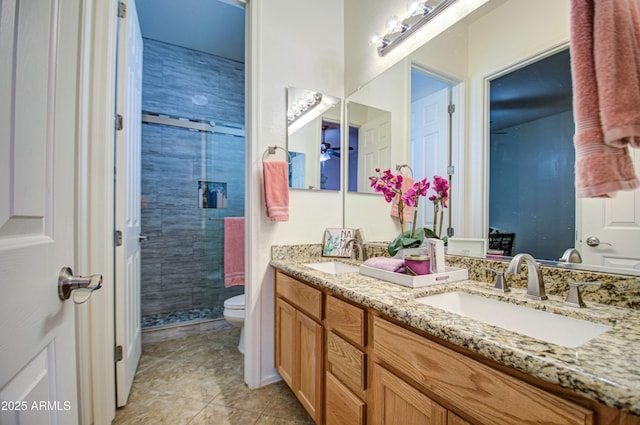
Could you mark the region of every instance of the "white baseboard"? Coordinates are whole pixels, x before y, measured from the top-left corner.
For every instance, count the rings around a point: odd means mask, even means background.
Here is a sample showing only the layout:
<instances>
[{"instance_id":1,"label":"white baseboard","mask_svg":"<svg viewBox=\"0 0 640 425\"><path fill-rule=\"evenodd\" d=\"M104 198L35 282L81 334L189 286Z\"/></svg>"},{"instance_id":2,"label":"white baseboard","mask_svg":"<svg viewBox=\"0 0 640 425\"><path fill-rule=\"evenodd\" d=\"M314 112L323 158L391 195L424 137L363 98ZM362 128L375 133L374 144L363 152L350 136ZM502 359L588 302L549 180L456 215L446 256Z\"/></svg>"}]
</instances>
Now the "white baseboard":
<instances>
[{"instance_id":1,"label":"white baseboard","mask_svg":"<svg viewBox=\"0 0 640 425\"><path fill-rule=\"evenodd\" d=\"M274 373L268 376L262 378L260 382L260 387L262 387L276 383L282 381L282 379L278 373L274 371Z\"/></svg>"}]
</instances>

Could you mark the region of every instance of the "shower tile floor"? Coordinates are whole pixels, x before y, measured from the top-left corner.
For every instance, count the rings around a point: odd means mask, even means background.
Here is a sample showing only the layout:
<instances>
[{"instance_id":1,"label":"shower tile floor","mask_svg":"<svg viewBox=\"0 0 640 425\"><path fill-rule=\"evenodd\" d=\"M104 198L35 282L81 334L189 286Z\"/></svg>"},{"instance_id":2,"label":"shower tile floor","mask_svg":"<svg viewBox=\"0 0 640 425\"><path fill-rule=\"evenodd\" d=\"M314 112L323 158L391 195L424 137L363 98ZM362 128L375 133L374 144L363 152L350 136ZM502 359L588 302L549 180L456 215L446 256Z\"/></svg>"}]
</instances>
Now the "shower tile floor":
<instances>
[{"instance_id":1,"label":"shower tile floor","mask_svg":"<svg viewBox=\"0 0 640 425\"><path fill-rule=\"evenodd\" d=\"M188 310L169 313L165 313L143 316L141 321L141 325L143 329L154 327L187 322L200 319L217 318L222 318L224 307L220 306L221 307Z\"/></svg>"},{"instance_id":2,"label":"shower tile floor","mask_svg":"<svg viewBox=\"0 0 640 425\"><path fill-rule=\"evenodd\" d=\"M234 328L205 335L194 336L151 344L143 345L142 354L127 405L117 410L114 425L124 424L257 425L314 425L312 420L287 386L282 382L251 391L245 384L243 377L244 356L237 351L239 329Z\"/></svg>"}]
</instances>

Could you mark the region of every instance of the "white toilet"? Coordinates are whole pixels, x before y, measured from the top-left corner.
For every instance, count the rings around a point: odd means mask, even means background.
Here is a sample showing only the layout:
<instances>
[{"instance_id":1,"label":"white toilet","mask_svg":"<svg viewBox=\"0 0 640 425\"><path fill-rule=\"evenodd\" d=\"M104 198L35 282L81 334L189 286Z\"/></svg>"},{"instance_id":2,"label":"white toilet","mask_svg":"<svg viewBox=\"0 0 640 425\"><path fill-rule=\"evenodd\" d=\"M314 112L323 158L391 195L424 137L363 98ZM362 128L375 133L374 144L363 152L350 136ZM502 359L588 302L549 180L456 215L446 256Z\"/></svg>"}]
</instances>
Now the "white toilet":
<instances>
[{"instance_id":1,"label":"white toilet","mask_svg":"<svg viewBox=\"0 0 640 425\"><path fill-rule=\"evenodd\" d=\"M224 308L223 315L225 320L232 325L241 329L240 338L238 348L239 351L244 354L244 333L245 311L245 294L241 294L230 298L224 301Z\"/></svg>"}]
</instances>

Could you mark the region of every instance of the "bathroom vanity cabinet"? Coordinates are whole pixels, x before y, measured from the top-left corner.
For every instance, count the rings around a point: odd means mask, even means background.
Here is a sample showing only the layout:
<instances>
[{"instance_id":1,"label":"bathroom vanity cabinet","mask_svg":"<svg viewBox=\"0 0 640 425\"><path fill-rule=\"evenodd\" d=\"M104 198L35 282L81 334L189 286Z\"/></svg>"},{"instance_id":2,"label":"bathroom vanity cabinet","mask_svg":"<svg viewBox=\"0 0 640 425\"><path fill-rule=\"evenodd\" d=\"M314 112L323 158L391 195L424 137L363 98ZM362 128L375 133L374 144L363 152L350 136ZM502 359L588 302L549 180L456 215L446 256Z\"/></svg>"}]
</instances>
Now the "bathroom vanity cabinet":
<instances>
[{"instance_id":1,"label":"bathroom vanity cabinet","mask_svg":"<svg viewBox=\"0 0 640 425\"><path fill-rule=\"evenodd\" d=\"M276 274L276 365L279 372L318 425L382 425L403 424L468 425L501 424L614 425L640 425L640 417L633 416L491 361L385 316L378 311L344 298L330 290L305 283L278 270Z\"/></svg>"}]
</instances>

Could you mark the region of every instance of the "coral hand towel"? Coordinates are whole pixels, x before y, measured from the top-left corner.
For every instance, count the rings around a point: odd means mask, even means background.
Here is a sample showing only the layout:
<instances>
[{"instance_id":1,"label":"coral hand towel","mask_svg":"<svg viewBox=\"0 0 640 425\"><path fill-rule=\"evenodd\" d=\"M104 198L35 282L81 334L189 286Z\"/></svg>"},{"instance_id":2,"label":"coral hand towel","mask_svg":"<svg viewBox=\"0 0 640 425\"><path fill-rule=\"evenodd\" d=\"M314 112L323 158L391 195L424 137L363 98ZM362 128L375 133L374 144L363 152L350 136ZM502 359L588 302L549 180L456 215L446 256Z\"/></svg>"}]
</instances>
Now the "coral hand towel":
<instances>
[{"instance_id":1,"label":"coral hand towel","mask_svg":"<svg viewBox=\"0 0 640 425\"><path fill-rule=\"evenodd\" d=\"M619 147L630 145L636 148L640 147L640 2L636 0L623 0L601 1L593 0L594 8L594 53L596 74L600 104L600 115L606 144Z\"/></svg>"},{"instance_id":2,"label":"coral hand towel","mask_svg":"<svg viewBox=\"0 0 640 425\"><path fill-rule=\"evenodd\" d=\"M635 1L615 1L571 0L571 47L575 127L574 144L576 149L575 180L577 197L613 197L618 190L632 190L640 185L635 173L626 144L637 145L640 99L638 89L640 82L638 78L640 55L639 47L638 6ZM624 111L616 107L620 95L624 97ZM623 75L634 80L621 79ZM625 95L627 91L634 94Z\"/></svg>"},{"instance_id":3,"label":"coral hand towel","mask_svg":"<svg viewBox=\"0 0 640 425\"><path fill-rule=\"evenodd\" d=\"M245 284L244 260L244 217L224 217L224 285L225 287L236 286Z\"/></svg>"},{"instance_id":4,"label":"coral hand towel","mask_svg":"<svg viewBox=\"0 0 640 425\"><path fill-rule=\"evenodd\" d=\"M413 217L414 207L410 207L404 204L403 209L403 222L408 223L413 221ZM414 183L414 179L407 176L403 176L403 178L401 190L403 194L413 187ZM392 203L391 216L399 218L399 204L398 206L399 197L397 194Z\"/></svg>"},{"instance_id":5,"label":"coral hand towel","mask_svg":"<svg viewBox=\"0 0 640 425\"><path fill-rule=\"evenodd\" d=\"M288 221L289 217L289 198L288 175L288 163L283 161L264 161L263 167L264 191L267 217L272 221Z\"/></svg>"}]
</instances>

